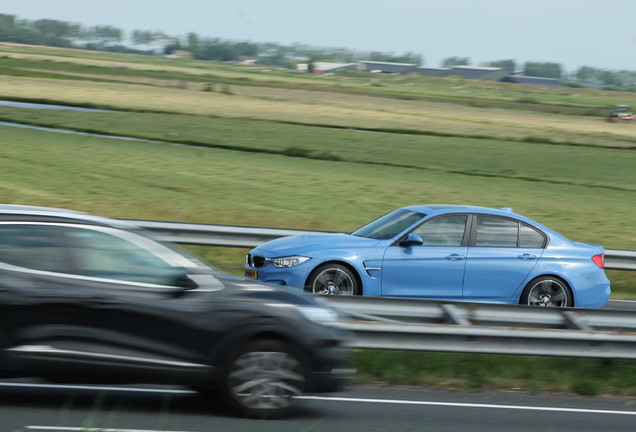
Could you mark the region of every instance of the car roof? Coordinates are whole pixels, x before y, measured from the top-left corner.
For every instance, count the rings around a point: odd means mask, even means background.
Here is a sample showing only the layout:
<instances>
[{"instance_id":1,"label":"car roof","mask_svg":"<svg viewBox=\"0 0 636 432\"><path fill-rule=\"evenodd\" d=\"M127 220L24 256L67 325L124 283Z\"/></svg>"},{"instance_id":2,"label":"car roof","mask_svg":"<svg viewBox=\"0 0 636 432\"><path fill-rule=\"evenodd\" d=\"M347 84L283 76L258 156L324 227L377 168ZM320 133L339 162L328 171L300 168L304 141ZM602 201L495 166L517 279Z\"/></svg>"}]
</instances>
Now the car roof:
<instances>
[{"instance_id":1,"label":"car roof","mask_svg":"<svg viewBox=\"0 0 636 432\"><path fill-rule=\"evenodd\" d=\"M405 207L407 209L429 214L438 214L456 212L471 212L506 215L515 214L511 207L503 207L499 209L478 206L464 205L440 204L430 204L428 205L416 205Z\"/></svg>"},{"instance_id":2,"label":"car roof","mask_svg":"<svg viewBox=\"0 0 636 432\"><path fill-rule=\"evenodd\" d=\"M514 211L511 207L503 207L498 209L478 206L464 205L432 204L430 205L416 205L405 207L403 208L406 209L419 212L424 214L428 217L441 214L454 213L474 213L487 214L514 218L541 229L545 232L556 234L554 231L535 221L529 218L516 213Z\"/></svg>"},{"instance_id":3,"label":"car roof","mask_svg":"<svg viewBox=\"0 0 636 432\"><path fill-rule=\"evenodd\" d=\"M511 207L503 207L498 209L478 206L466 205L433 204L429 205L417 205L405 207L403 208L406 209L416 211L430 216L449 213L477 213L512 217L536 225L540 225L528 218L514 212Z\"/></svg>"},{"instance_id":4,"label":"car roof","mask_svg":"<svg viewBox=\"0 0 636 432\"><path fill-rule=\"evenodd\" d=\"M133 227L130 223L120 220L97 216L82 212L73 210L59 208L38 206L9 204L0 204L0 216L2 220L10 219L12 216L21 220L38 221L55 221L107 226L125 229L129 229Z\"/></svg>"}]
</instances>

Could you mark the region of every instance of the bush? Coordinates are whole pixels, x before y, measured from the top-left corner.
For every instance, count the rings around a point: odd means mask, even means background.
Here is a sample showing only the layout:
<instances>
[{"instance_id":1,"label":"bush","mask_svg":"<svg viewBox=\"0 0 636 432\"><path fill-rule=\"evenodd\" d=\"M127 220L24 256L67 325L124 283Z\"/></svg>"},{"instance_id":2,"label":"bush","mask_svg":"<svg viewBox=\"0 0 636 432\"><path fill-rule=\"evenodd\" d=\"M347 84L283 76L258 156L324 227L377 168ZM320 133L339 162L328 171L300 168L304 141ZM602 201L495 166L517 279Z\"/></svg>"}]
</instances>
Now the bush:
<instances>
[{"instance_id":1,"label":"bush","mask_svg":"<svg viewBox=\"0 0 636 432\"><path fill-rule=\"evenodd\" d=\"M591 87L587 84L579 81L562 81L567 87L574 88L589 88Z\"/></svg>"},{"instance_id":2,"label":"bush","mask_svg":"<svg viewBox=\"0 0 636 432\"><path fill-rule=\"evenodd\" d=\"M312 150L300 147L289 147L284 150L283 150L282 154L292 157L303 157L307 158L311 156Z\"/></svg>"},{"instance_id":3,"label":"bush","mask_svg":"<svg viewBox=\"0 0 636 432\"><path fill-rule=\"evenodd\" d=\"M522 142L533 143L553 143L553 141L549 138L533 136L527 136L521 140Z\"/></svg>"},{"instance_id":4,"label":"bush","mask_svg":"<svg viewBox=\"0 0 636 432\"><path fill-rule=\"evenodd\" d=\"M572 391L577 394L587 396L595 396L600 394L602 389L601 383L597 380L586 378L582 378L575 381L572 385Z\"/></svg>"}]
</instances>

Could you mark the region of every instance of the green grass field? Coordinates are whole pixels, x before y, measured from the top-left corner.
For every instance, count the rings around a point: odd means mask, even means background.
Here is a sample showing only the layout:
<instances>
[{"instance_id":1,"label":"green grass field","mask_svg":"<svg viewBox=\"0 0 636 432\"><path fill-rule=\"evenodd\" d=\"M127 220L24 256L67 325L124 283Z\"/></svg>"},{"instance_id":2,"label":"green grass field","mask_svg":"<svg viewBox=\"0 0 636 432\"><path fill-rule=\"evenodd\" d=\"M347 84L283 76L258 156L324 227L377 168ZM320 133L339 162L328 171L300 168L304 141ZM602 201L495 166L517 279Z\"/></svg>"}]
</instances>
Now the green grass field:
<instances>
[{"instance_id":1,"label":"green grass field","mask_svg":"<svg viewBox=\"0 0 636 432\"><path fill-rule=\"evenodd\" d=\"M612 103L636 103L636 95L585 89L547 89L463 80L361 75L329 78L212 63L0 44L0 99L26 100L109 108L120 112L102 113L0 108L0 121L138 138L134 141L0 126L0 202L65 207L111 217L205 223L349 231L395 208L418 203L447 203L510 207L576 240L601 244L607 248L636 250L636 231L633 220L636 185L636 123L613 124L603 121L603 106ZM446 385L443 378L433 383L434 370L423 368L405 381L400 370L412 371L412 364L464 362L465 356L418 353L391 354L396 367L380 372L368 363L382 364L384 354L373 354L370 362L365 353L354 356L364 377L413 384ZM460 386L545 388L540 377L521 372L519 377L501 368L512 360L489 355L477 363L489 370L500 370L499 377L485 378L475 371L467 380L446 369L438 372ZM192 247L194 251L229 272L241 272L245 249ZM636 273L610 270L614 298L636 299ZM604 392L619 384L600 385L602 374L591 374L591 383L568 378L553 391ZM584 361L571 363L585 371L607 363Z\"/></svg>"}]
</instances>

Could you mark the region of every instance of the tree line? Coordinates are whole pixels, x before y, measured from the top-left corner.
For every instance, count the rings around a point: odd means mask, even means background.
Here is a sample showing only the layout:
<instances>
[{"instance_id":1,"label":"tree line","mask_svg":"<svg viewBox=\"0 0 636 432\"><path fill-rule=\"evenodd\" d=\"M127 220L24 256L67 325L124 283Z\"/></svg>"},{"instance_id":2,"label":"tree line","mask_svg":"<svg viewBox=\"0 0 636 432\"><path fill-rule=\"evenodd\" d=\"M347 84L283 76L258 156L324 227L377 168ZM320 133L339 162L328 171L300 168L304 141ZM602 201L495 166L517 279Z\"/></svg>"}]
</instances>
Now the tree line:
<instances>
[{"instance_id":1,"label":"tree line","mask_svg":"<svg viewBox=\"0 0 636 432\"><path fill-rule=\"evenodd\" d=\"M245 57L256 57L260 63L273 66L289 67L302 60L349 62L363 59L368 60L419 64L423 63L423 56L408 52L401 55L378 52L362 52L341 48L319 48L301 44L287 46L274 43L255 43L247 41L233 41L203 37L195 33L189 33L183 37L169 35L161 31L133 30L129 36L131 46L122 44L125 40L125 31L111 26L84 27L79 24L49 19L30 21L6 14L0 14L0 41L110 51L169 54L178 51L187 51L194 59L224 61L237 61Z\"/></svg>"},{"instance_id":2,"label":"tree line","mask_svg":"<svg viewBox=\"0 0 636 432\"><path fill-rule=\"evenodd\" d=\"M85 27L76 23L47 19L31 21L6 14L0 14L0 41L39 45L146 54L168 54L179 51L188 52L195 60L238 61L244 58L254 58L261 64L279 67L292 67L299 62L315 63L321 61L347 63L364 60L424 65L423 55L410 52L402 54L358 51L344 48L322 48L301 44L283 45L275 43L257 43L246 41L234 41L205 37L192 33L182 36L172 36L160 31L134 30L129 36L127 45L124 31L112 26ZM560 64L551 62L527 62L522 65L511 59L486 62L482 66L499 67L511 73L520 72L528 76L570 80L571 85L590 85L619 90L636 90L636 71L615 71L585 66L579 67L576 72L566 73ZM471 65L467 57L449 57L442 61L441 67L450 67L458 65Z\"/></svg>"}]
</instances>

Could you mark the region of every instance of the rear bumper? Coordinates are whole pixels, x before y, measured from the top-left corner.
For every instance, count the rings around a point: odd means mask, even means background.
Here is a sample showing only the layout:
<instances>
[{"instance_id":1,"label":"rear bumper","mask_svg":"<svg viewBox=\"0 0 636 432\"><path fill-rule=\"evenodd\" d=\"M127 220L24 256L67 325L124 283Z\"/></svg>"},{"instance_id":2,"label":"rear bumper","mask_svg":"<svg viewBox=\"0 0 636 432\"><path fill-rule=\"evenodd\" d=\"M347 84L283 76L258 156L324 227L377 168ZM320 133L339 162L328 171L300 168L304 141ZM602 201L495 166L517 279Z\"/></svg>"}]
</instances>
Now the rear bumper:
<instances>
[{"instance_id":1,"label":"rear bumper","mask_svg":"<svg viewBox=\"0 0 636 432\"><path fill-rule=\"evenodd\" d=\"M327 372L315 372L310 375L308 386L306 390L307 393L318 393L335 392L341 390L346 382L350 381L355 373L355 370L351 369L334 369Z\"/></svg>"},{"instance_id":2,"label":"rear bumper","mask_svg":"<svg viewBox=\"0 0 636 432\"><path fill-rule=\"evenodd\" d=\"M315 350L311 357L311 361L313 368L308 377L306 392L311 393L334 392L340 390L344 385L348 381L353 377L356 371L347 368L350 361L350 349L344 347L339 343L331 346L324 346Z\"/></svg>"}]
</instances>

